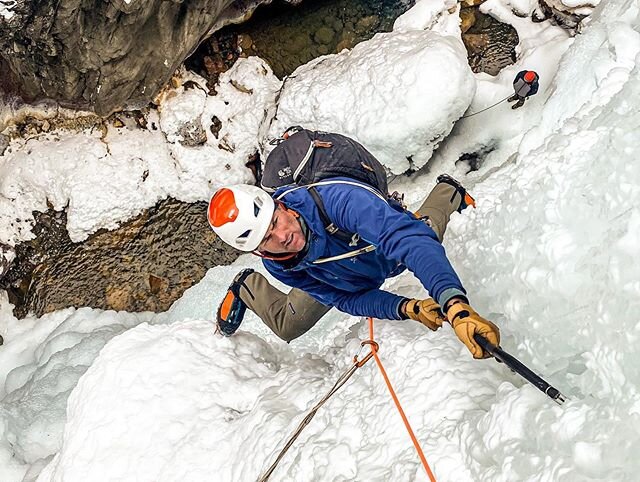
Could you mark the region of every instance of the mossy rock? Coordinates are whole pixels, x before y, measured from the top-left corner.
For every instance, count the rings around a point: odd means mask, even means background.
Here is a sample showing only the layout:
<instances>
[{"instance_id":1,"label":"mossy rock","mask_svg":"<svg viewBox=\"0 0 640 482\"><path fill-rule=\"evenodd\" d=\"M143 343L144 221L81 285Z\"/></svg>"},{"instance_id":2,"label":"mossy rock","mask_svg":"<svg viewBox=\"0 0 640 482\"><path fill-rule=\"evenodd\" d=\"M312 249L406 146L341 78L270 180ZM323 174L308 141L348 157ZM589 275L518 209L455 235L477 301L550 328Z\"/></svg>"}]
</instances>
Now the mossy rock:
<instances>
[{"instance_id":1,"label":"mossy rock","mask_svg":"<svg viewBox=\"0 0 640 482\"><path fill-rule=\"evenodd\" d=\"M322 45L330 45L333 41L335 34L334 30L328 27L321 27L315 32L314 36L314 40L318 43Z\"/></svg>"}]
</instances>

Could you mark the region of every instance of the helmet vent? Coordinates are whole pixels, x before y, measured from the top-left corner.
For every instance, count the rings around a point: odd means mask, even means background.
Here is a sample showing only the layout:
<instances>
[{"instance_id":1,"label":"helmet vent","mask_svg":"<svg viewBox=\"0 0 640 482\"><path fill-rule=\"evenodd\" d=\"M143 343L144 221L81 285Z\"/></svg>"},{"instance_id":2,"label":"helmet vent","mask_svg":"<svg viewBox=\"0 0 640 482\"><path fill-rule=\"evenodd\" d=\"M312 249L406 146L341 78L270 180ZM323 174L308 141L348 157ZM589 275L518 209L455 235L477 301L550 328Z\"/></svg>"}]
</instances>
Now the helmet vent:
<instances>
[{"instance_id":1,"label":"helmet vent","mask_svg":"<svg viewBox=\"0 0 640 482\"><path fill-rule=\"evenodd\" d=\"M248 252L254 251L258 247L270 226L275 208L274 201L268 193L256 186L240 184L240 185L221 188L213 195L209 203L208 214L209 222L215 233L226 243L238 249Z\"/></svg>"}]
</instances>

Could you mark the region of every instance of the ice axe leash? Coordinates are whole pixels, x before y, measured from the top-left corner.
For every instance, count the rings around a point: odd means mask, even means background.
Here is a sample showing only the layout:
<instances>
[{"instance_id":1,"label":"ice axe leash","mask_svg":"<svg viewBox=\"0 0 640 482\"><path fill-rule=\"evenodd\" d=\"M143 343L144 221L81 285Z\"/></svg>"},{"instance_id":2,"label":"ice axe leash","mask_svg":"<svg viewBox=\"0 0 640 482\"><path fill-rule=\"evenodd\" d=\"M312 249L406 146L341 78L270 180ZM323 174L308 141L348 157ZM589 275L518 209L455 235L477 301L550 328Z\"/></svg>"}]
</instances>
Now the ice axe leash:
<instances>
[{"instance_id":1,"label":"ice axe leash","mask_svg":"<svg viewBox=\"0 0 640 482\"><path fill-rule=\"evenodd\" d=\"M484 351L489 353L498 361L503 363L514 372L521 376L560 405L564 403L566 399L560 392L531 370L516 358L503 350L499 347L494 345L479 334L474 334L474 339L481 347Z\"/></svg>"}]
</instances>

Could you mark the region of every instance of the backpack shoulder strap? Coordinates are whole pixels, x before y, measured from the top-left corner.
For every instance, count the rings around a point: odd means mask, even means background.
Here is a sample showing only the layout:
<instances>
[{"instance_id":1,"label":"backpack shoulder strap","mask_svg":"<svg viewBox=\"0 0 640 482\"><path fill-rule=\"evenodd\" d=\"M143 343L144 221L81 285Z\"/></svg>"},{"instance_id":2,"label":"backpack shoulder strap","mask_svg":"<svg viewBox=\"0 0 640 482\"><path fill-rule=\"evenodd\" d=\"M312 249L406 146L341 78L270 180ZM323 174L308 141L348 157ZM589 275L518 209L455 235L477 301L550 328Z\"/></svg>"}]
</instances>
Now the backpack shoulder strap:
<instances>
[{"instance_id":1,"label":"backpack shoulder strap","mask_svg":"<svg viewBox=\"0 0 640 482\"><path fill-rule=\"evenodd\" d=\"M342 241L347 243L351 246L356 246L360 239L359 233L350 233L340 229L333 222L328 215L321 198L315 187L323 185L342 184L355 186L369 191L383 201L388 202L382 194L374 188L370 186L356 182L344 180L325 180L305 185L295 186L281 193L276 199L279 200L289 193L299 189L307 189L318 209L321 220L326 231L331 235ZM352 257L375 250L374 244L369 246L334 257L318 260L313 264L316 264Z\"/></svg>"},{"instance_id":2,"label":"backpack shoulder strap","mask_svg":"<svg viewBox=\"0 0 640 482\"><path fill-rule=\"evenodd\" d=\"M357 233L349 233L337 227L329 217L327 213L322 200L315 187L313 186L308 187L308 191L315 203L324 227L329 234L334 236L341 241L349 243L350 246L355 246L358 242L360 238Z\"/></svg>"},{"instance_id":3,"label":"backpack shoulder strap","mask_svg":"<svg viewBox=\"0 0 640 482\"><path fill-rule=\"evenodd\" d=\"M328 179L306 185L306 187L320 186L327 185L340 184L354 186L363 189L367 190L386 203L388 202L388 198L384 196L381 192L372 186L357 181L353 181L338 179Z\"/></svg>"}]
</instances>

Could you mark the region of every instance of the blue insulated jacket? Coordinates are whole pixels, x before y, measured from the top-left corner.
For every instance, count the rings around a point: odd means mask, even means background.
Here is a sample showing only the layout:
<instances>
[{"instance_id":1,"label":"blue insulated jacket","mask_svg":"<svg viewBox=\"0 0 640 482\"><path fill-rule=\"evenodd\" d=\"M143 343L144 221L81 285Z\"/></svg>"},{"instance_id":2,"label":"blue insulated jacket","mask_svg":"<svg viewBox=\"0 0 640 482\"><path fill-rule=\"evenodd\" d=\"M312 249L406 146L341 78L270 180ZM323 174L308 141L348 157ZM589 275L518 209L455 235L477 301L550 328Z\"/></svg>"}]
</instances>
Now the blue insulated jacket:
<instances>
[{"instance_id":1,"label":"blue insulated jacket","mask_svg":"<svg viewBox=\"0 0 640 482\"><path fill-rule=\"evenodd\" d=\"M399 319L398 307L404 298L379 289L386 278L395 276L408 268L414 273L431 295L442 304L454 295L463 295L465 291L434 231L428 225L411 214L397 210L352 179L334 178L351 184L332 184L315 186L329 217L342 231L360 234L361 240L356 248L326 232L315 203L307 189L280 188L275 194L286 206L300 214L309 229L307 253L303 259L293 267L287 269L278 261L263 259L264 266L277 279L290 286L303 290L320 302L356 316L369 316L385 319ZM313 265L314 260L342 254L373 243L377 250L350 258Z\"/></svg>"}]
</instances>

